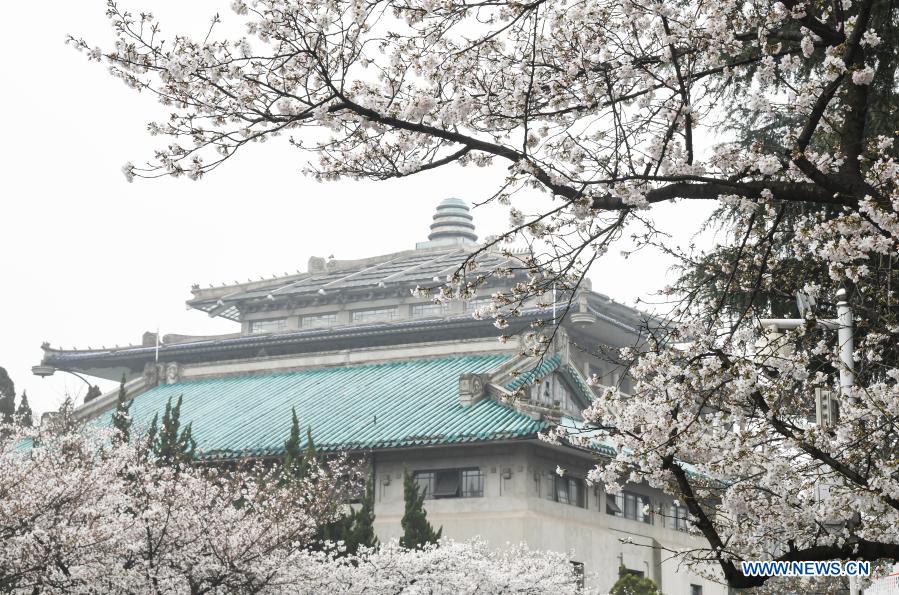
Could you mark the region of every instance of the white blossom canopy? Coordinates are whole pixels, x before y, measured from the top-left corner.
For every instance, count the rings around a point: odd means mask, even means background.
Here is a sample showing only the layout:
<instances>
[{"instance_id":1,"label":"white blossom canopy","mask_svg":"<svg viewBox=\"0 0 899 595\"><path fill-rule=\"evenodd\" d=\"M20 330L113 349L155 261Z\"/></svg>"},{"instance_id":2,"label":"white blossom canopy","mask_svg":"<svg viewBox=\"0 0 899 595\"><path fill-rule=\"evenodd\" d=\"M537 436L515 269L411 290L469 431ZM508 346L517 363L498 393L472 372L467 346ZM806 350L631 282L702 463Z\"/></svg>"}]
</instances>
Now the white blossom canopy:
<instances>
[{"instance_id":1,"label":"white blossom canopy","mask_svg":"<svg viewBox=\"0 0 899 595\"><path fill-rule=\"evenodd\" d=\"M899 419L899 321L893 264L899 254L899 165L896 160L898 8L886 0L788 1L748 0L645 2L638 0L235 0L233 9L246 25L245 38L217 38L218 17L204 38L165 37L151 13L131 14L110 1L107 13L117 38L107 51L74 37L69 41L131 87L154 94L173 110L169 120L148 127L167 142L147 163L123 168L129 178L168 175L201 178L248 144L283 135L312 157L306 171L320 179L402 177L452 163L474 166L503 165L509 173L492 199L510 205L511 229L494 244L521 234L536 247L522 262L529 279L494 297L497 326L552 286L571 291L629 223L642 225L637 244L654 244L683 260L683 283L667 292L680 301L669 320L634 352L634 399L610 392L586 414L620 446L615 463L596 473L613 486L624 478L661 486L682 498L709 548L684 554L692 561L715 560L733 586L753 586L764 580L740 575L737 559L899 558ZM834 309L830 297L838 286L847 287L858 312L857 386L840 401L840 420L827 428L806 421L816 390L832 388L841 364L830 336L814 324L776 339L763 336L753 320L772 315L795 288L818 292L822 316ZM653 226L651 205L668 200L717 200L726 239L721 247L699 255L670 246ZM516 208L516 197L524 188L546 192L545 210L528 216ZM471 295L481 279L466 279L464 265L439 298ZM538 329L532 338L538 351L548 340Z\"/></svg>"}]
</instances>

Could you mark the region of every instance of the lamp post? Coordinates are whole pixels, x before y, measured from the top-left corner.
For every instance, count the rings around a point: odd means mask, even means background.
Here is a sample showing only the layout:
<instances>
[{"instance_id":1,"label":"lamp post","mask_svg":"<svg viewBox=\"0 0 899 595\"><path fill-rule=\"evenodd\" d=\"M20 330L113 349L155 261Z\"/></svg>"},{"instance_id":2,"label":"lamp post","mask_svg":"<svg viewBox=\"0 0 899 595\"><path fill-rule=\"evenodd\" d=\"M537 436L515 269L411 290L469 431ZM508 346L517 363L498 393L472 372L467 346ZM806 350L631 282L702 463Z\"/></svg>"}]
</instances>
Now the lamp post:
<instances>
[{"instance_id":1,"label":"lamp post","mask_svg":"<svg viewBox=\"0 0 899 595\"><path fill-rule=\"evenodd\" d=\"M70 370L58 368L50 365L37 365L32 367L32 373L37 376L44 378L51 376L57 371L65 372L75 376L87 384L89 390L100 390L94 385L93 385L85 378L80 374Z\"/></svg>"}]
</instances>

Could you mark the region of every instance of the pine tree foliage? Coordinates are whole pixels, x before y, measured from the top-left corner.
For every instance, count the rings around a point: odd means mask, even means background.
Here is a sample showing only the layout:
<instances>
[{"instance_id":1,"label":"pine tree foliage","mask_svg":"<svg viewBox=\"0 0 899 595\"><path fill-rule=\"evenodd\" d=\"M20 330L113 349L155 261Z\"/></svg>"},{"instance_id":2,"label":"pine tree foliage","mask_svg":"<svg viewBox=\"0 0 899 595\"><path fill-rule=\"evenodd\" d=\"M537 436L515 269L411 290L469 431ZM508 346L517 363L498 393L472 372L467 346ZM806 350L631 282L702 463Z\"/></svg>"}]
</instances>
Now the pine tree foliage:
<instances>
[{"instance_id":1,"label":"pine tree foliage","mask_svg":"<svg viewBox=\"0 0 899 595\"><path fill-rule=\"evenodd\" d=\"M628 572L623 565L619 567L619 577L617 581L610 590L610 595L659 595L659 592L655 584L651 579Z\"/></svg>"},{"instance_id":2,"label":"pine tree foliage","mask_svg":"<svg viewBox=\"0 0 899 595\"><path fill-rule=\"evenodd\" d=\"M284 444L284 455L281 478L281 483L294 479L301 479L305 477L308 466L305 462L304 450L300 448L300 429L299 422L295 408L292 408L292 423L290 433L288 438ZM310 450L314 459L314 446L311 439L311 429L307 434L307 439L306 454L308 455Z\"/></svg>"},{"instance_id":3,"label":"pine tree foliage","mask_svg":"<svg viewBox=\"0 0 899 595\"><path fill-rule=\"evenodd\" d=\"M401 521L401 525L403 529L403 535L400 540L400 546L409 549L419 549L428 544L438 543L442 534L442 527L435 532L432 526L427 520L427 514L423 507L423 503L426 496L426 490L420 490L406 467L404 473L404 489L405 511Z\"/></svg>"},{"instance_id":4,"label":"pine tree foliage","mask_svg":"<svg viewBox=\"0 0 899 595\"><path fill-rule=\"evenodd\" d=\"M23 391L19 405L16 411L17 422L24 427L29 428L33 427L33 413L27 398L27 393Z\"/></svg>"},{"instance_id":5,"label":"pine tree foliage","mask_svg":"<svg viewBox=\"0 0 899 595\"><path fill-rule=\"evenodd\" d=\"M102 390L97 385L93 385L89 387L89 388L84 398L84 403L88 403L102 395Z\"/></svg>"},{"instance_id":6,"label":"pine tree foliage","mask_svg":"<svg viewBox=\"0 0 899 595\"><path fill-rule=\"evenodd\" d=\"M126 376L123 374L120 384L116 409L113 414L112 419L113 426L116 431L114 439L119 442L128 442L130 439L130 433L132 422L129 412L131 401L126 398L125 384Z\"/></svg>"},{"instance_id":7,"label":"pine tree foliage","mask_svg":"<svg viewBox=\"0 0 899 595\"><path fill-rule=\"evenodd\" d=\"M359 547L372 548L378 547L379 541L375 534L374 527L375 514L374 509L374 474L370 473L366 483L365 492L359 508L352 511L350 515L351 519L351 527L346 539L347 551L351 554L355 554Z\"/></svg>"},{"instance_id":8,"label":"pine tree foliage","mask_svg":"<svg viewBox=\"0 0 899 595\"><path fill-rule=\"evenodd\" d=\"M340 555L353 556L359 552L360 548L376 549L379 545L379 541L374 531L374 479L371 474L366 483L365 492L358 508L350 508L348 512L335 520L322 526L319 533L316 546L321 546L329 542L333 544L339 542L343 543L343 548L336 553Z\"/></svg>"},{"instance_id":9,"label":"pine tree foliage","mask_svg":"<svg viewBox=\"0 0 899 595\"><path fill-rule=\"evenodd\" d=\"M0 367L0 423L11 423L15 412L15 388L13 382L4 368Z\"/></svg>"},{"instance_id":10,"label":"pine tree foliage","mask_svg":"<svg viewBox=\"0 0 899 595\"><path fill-rule=\"evenodd\" d=\"M178 468L193 461L196 444L192 436L192 424L188 424L182 431L180 427L180 413L183 395L181 395L173 407L170 398L167 403L160 428L157 423L158 414L154 416L148 436L152 451L161 465L168 465Z\"/></svg>"}]
</instances>

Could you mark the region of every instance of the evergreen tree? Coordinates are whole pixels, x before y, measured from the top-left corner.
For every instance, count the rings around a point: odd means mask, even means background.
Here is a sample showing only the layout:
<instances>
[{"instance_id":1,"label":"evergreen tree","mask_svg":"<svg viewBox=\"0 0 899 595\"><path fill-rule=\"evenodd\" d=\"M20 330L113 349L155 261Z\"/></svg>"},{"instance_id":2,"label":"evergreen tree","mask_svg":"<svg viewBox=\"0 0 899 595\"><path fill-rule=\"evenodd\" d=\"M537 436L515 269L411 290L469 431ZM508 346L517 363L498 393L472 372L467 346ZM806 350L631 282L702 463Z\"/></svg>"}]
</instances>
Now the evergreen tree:
<instances>
[{"instance_id":1,"label":"evergreen tree","mask_svg":"<svg viewBox=\"0 0 899 595\"><path fill-rule=\"evenodd\" d=\"M18 419L18 423L24 427L30 428L33 427L33 413L28 401L26 392L24 390L16 413Z\"/></svg>"},{"instance_id":2,"label":"evergreen tree","mask_svg":"<svg viewBox=\"0 0 899 595\"><path fill-rule=\"evenodd\" d=\"M313 549L319 549L326 542L344 542L345 548L341 555L355 555L360 547L375 548L379 545L373 526L374 518L374 482L372 476L366 483L365 493L358 509L350 509L348 513L321 527L313 541Z\"/></svg>"},{"instance_id":3,"label":"evergreen tree","mask_svg":"<svg viewBox=\"0 0 899 595\"><path fill-rule=\"evenodd\" d=\"M285 452L282 469L282 483L292 478L301 478L305 476L305 467L303 464L303 454L300 448L300 432L298 419L295 408L292 408L292 424L289 436L284 445Z\"/></svg>"},{"instance_id":4,"label":"evergreen tree","mask_svg":"<svg viewBox=\"0 0 899 595\"><path fill-rule=\"evenodd\" d=\"M651 579L628 572L624 565L619 565L619 578L610 590L610 595L659 595L659 592L655 584Z\"/></svg>"},{"instance_id":5,"label":"evergreen tree","mask_svg":"<svg viewBox=\"0 0 899 595\"><path fill-rule=\"evenodd\" d=\"M300 460L300 477L306 477L311 469L316 464L317 458L317 452L314 443L311 431L311 427L307 427L307 442L302 456Z\"/></svg>"},{"instance_id":6,"label":"evergreen tree","mask_svg":"<svg viewBox=\"0 0 899 595\"><path fill-rule=\"evenodd\" d=\"M102 395L101 389L97 385L93 385L89 387L89 388L84 398L84 402L85 404L93 400Z\"/></svg>"},{"instance_id":7,"label":"evergreen tree","mask_svg":"<svg viewBox=\"0 0 899 595\"><path fill-rule=\"evenodd\" d=\"M192 424L188 424L180 434L180 410L183 396L181 394L173 408L171 399L168 400L162 421L161 429L157 426L158 414L154 416L148 435L152 451L156 456L160 464L178 467L193 460L196 445L192 435Z\"/></svg>"},{"instance_id":8,"label":"evergreen tree","mask_svg":"<svg viewBox=\"0 0 899 595\"><path fill-rule=\"evenodd\" d=\"M132 422L129 412L131 402L126 399L125 382L125 376L123 373L120 385L116 409L112 417L112 423L115 430L114 441L121 444L129 441Z\"/></svg>"},{"instance_id":9,"label":"evergreen tree","mask_svg":"<svg viewBox=\"0 0 899 595\"><path fill-rule=\"evenodd\" d=\"M15 412L15 388L13 382L4 368L0 366L0 423L11 423Z\"/></svg>"},{"instance_id":10,"label":"evergreen tree","mask_svg":"<svg viewBox=\"0 0 899 595\"><path fill-rule=\"evenodd\" d=\"M364 495L359 508L350 512L351 525L350 529L344 540L347 545L347 552L354 555L360 546L371 548L376 548L379 543L374 531L374 475L372 472L367 481Z\"/></svg>"},{"instance_id":11,"label":"evergreen tree","mask_svg":"<svg viewBox=\"0 0 899 595\"><path fill-rule=\"evenodd\" d=\"M423 505L426 494L426 490L419 491L418 487L408 469L404 467L404 489L405 511L401 521L401 525L404 533L400 540L400 546L409 549L418 549L429 543L435 543L440 539L442 532L442 526L436 533L427 519L427 515Z\"/></svg>"}]
</instances>

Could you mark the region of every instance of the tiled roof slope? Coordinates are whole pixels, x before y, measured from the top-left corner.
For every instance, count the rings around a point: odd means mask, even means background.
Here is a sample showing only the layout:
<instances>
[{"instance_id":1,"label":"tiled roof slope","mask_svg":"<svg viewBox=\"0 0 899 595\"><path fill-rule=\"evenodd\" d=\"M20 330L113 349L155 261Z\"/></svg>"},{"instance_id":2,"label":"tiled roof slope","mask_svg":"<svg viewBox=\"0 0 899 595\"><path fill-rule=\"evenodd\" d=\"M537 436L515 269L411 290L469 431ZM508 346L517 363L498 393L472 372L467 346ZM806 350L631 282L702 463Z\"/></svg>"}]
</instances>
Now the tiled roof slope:
<instances>
[{"instance_id":1,"label":"tiled roof slope","mask_svg":"<svg viewBox=\"0 0 899 595\"><path fill-rule=\"evenodd\" d=\"M460 404L458 393L459 377L461 373L487 373L509 359L504 354L452 358L408 360L383 364L307 370L289 373L219 378L157 386L135 398L130 411L136 427L147 427L155 413L163 411L168 400L183 395L181 418L182 427L189 422L202 457L216 459L280 454L290 429L291 407L295 407L302 427L310 427L318 449L327 451L445 444L526 437L546 428L546 424L488 398L466 407Z\"/></svg>"},{"instance_id":2,"label":"tiled roof slope","mask_svg":"<svg viewBox=\"0 0 899 595\"><path fill-rule=\"evenodd\" d=\"M428 286L439 285L445 282L447 276L455 272L471 251L462 248L438 250L409 251L357 261L333 261L333 265L321 270L218 288L192 290L196 298L188 301L188 306L216 315L237 320L240 315L233 304L255 299L270 300L297 296L325 294L336 291L364 290L374 288ZM479 256L476 269L468 273L472 276L486 274L499 266L522 267L521 262L499 253L488 252Z\"/></svg>"}]
</instances>

